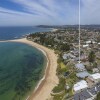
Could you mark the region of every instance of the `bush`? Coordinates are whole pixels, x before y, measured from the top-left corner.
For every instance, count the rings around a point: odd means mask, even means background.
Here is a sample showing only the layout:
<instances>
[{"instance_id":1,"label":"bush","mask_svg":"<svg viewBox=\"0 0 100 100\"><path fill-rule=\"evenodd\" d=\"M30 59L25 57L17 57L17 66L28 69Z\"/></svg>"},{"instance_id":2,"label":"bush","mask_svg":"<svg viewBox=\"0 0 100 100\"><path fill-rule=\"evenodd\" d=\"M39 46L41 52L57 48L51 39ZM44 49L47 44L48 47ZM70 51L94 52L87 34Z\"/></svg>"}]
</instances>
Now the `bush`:
<instances>
[{"instance_id":1,"label":"bush","mask_svg":"<svg viewBox=\"0 0 100 100\"><path fill-rule=\"evenodd\" d=\"M65 89L65 85L66 83L64 78L60 78L59 81L59 82L58 86L54 87L53 92L56 93L63 91Z\"/></svg>"},{"instance_id":2,"label":"bush","mask_svg":"<svg viewBox=\"0 0 100 100\"><path fill-rule=\"evenodd\" d=\"M96 100L100 100L100 91L97 95L97 96Z\"/></svg>"}]
</instances>

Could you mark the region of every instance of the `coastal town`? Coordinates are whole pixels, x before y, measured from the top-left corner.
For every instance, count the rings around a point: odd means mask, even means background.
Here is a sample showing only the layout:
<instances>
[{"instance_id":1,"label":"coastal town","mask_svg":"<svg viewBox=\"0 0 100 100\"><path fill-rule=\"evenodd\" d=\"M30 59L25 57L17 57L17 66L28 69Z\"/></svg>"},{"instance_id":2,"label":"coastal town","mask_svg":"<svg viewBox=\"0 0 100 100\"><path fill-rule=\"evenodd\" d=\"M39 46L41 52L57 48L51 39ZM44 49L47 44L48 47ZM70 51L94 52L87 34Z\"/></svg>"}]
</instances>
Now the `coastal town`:
<instances>
[{"instance_id":1,"label":"coastal town","mask_svg":"<svg viewBox=\"0 0 100 100\"><path fill-rule=\"evenodd\" d=\"M46 99L49 100L100 100L100 30L98 27L94 26L83 26L81 27L80 44L80 52L79 49L79 31L77 26L69 27L71 26L67 27L56 27L53 31L45 32L35 32L37 33L27 35L27 39L36 43L44 46L55 51L55 55L56 54L58 58L57 61L57 69L56 73L58 77L59 81L59 84L53 88L50 99ZM80 53L80 58L79 56Z\"/></svg>"}]
</instances>

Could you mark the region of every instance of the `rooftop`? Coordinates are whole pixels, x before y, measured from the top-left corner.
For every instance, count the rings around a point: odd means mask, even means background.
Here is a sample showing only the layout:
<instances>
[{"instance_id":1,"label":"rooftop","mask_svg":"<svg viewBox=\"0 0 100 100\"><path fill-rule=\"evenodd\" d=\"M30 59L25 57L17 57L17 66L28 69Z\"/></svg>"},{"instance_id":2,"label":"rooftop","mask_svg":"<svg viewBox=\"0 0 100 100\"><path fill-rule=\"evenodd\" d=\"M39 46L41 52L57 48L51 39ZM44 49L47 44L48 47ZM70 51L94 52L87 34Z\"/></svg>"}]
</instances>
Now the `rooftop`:
<instances>
[{"instance_id":1,"label":"rooftop","mask_svg":"<svg viewBox=\"0 0 100 100\"><path fill-rule=\"evenodd\" d=\"M95 79L100 79L100 73L97 73L90 75L91 76Z\"/></svg>"},{"instance_id":2,"label":"rooftop","mask_svg":"<svg viewBox=\"0 0 100 100\"><path fill-rule=\"evenodd\" d=\"M74 66L78 69L85 69L85 66L81 63L79 63Z\"/></svg>"},{"instance_id":3,"label":"rooftop","mask_svg":"<svg viewBox=\"0 0 100 100\"><path fill-rule=\"evenodd\" d=\"M77 77L84 78L90 75L87 71L82 71L84 72L80 72L76 74Z\"/></svg>"},{"instance_id":4,"label":"rooftop","mask_svg":"<svg viewBox=\"0 0 100 100\"><path fill-rule=\"evenodd\" d=\"M84 80L80 80L82 81L76 83L74 86L74 91L80 91L78 90L84 89L88 87L87 84L88 83Z\"/></svg>"},{"instance_id":5,"label":"rooftop","mask_svg":"<svg viewBox=\"0 0 100 100\"><path fill-rule=\"evenodd\" d=\"M99 91L100 93L100 83L99 83L93 87L89 89L86 89L80 92L81 93L76 93L74 96L74 100L84 100L88 99L89 100L93 100L89 98L93 98Z\"/></svg>"},{"instance_id":6,"label":"rooftop","mask_svg":"<svg viewBox=\"0 0 100 100\"><path fill-rule=\"evenodd\" d=\"M88 92L89 91L85 90L81 92L74 95L74 100L84 100L88 99L92 97Z\"/></svg>"},{"instance_id":7,"label":"rooftop","mask_svg":"<svg viewBox=\"0 0 100 100\"><path fill-rule=\"evenodd\" d=\"M88 47L90 45L87 44L85 45L82 46L84 47Z\"/></svg>"}]
</instances>

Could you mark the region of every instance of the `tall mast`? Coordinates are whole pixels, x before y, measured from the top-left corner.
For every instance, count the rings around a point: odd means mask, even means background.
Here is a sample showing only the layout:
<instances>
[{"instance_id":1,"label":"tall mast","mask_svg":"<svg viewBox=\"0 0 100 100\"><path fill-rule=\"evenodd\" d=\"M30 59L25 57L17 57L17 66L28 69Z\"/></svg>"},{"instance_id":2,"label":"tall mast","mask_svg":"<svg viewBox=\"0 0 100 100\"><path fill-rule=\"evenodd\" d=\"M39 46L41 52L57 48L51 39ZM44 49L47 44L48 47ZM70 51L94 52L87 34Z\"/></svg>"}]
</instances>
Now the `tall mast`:
<instances>
[{"instance_id":1,"label":"tall mast","mask_svg":"<svg viewBox=\"0 0 100 100\"><path fill-rule=\"evenodd\" d=\"M80 62L80 0L79 1L79 64Z\"/></svg>"}]
</instances>

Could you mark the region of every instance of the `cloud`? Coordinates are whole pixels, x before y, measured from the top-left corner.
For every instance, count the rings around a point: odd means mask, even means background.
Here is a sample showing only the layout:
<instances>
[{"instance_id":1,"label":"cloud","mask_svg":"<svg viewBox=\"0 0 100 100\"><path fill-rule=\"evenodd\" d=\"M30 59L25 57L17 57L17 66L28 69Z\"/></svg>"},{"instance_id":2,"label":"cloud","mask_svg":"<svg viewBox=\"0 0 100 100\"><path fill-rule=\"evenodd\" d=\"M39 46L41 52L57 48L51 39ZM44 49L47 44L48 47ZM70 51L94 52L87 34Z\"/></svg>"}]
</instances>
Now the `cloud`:
<instances>
[{"instance_id":1,"label":"cloud","mask_svg":"<svg viewBox=\"0 0 100 100\"><path fill-rule=\"evenodd\" d=\"M35 0L14 0L16 1L12 1L19 4L22 6L23 6L23 8L29 12L33 13L34 12L40 15L41 16L47 17L53 20L54 20L54 23L56 20L56 23L63 23L65 24L64 22L69 23L68 20L69 22L69 18L67 21L67 19L70 15L71 20L70 21L72 20L74 24L75 22L74 16L77 16L77 12L76 15L74 14L75 8L72 8L72 6L70 6L68 2L70 0L65 1L67 0L64 0L60 2L57 1L59 0L38 0L38 2ZM70 23L72 23L71 21Z\"/></svg>"},{"instance_id":2,"label":"cloud","mask_svg":"<svg viewBox=\"0 0 100 100\"><path fill-rule=\"evenodd\" d=\"M20 26L26 25L24 26L35 25L42 24L43 23L44 24L48 22L48 23L52 23L52 20L48 19L47 17L41 16L41 17L37 15L34 15L26 13L16 11L5 9L0 7L0 26L6 26L4 25L9 26L10 25L11 26L22 25Z\"/></svg>"},{"instance_id":3,"label":"cloud","mask_svg":"<svg viewBox=\"0 0 100 100\"><path fill-rule=\"evenodd\" d=\"M81 8L81 23L84 24L100 24L100 0L81 0L82 5Z\"/></svg>"},{"instance_id":4,"label":"cloud","mask_svg":"<svg viewBox=\"0 0 100 100\"><path fill-rule=\"evenodd\" d=\"M7 7L7 9L0 7L0 25L31 25L46 24L53 25L70 24L78 24L78 5L77 3L79 2L76 2L77 0L60 0L62 1L54 0L9 0L10 2L14 2L15 4L20 5L24 12L20 11L17 11L17 8L16 11L12 9L10 11ZM75 1L76 3L75 5Z\"/></svg>"}]
</instances>

